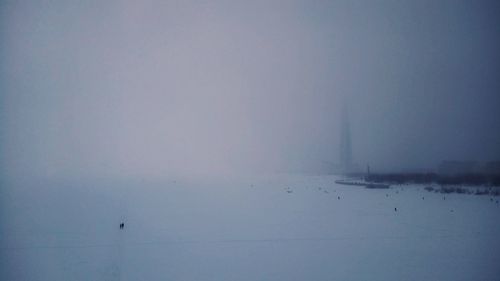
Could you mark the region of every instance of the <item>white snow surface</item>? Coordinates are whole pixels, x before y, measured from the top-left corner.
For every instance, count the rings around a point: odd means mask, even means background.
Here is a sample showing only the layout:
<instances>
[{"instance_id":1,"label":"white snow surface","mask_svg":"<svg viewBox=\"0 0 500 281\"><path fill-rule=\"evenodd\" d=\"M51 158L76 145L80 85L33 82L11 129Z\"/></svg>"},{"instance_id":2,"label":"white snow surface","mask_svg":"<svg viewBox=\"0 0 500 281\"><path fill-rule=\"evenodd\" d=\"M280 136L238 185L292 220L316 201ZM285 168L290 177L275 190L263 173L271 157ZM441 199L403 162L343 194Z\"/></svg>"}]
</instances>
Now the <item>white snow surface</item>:
<instances>
[{"instance_id":1,"label":"white snow surface","mask_svg":"<svg viewBox=\"0 0 500 281\"><path fill-rule=\"evenodd\" d=\"M335 184L336 176L282 175L254 177L231 177L215 180L174 179L163 182L136 181L132 182L68 183L61 182L11 185L0 188L0 280L279 280L500 280L500 207L495 197L457 194L443 194L427 192L420 186L398 186L387 189L369 189ZM118 226L123 220L125 228L121 231Z\"/></svg>"}]
</instances>

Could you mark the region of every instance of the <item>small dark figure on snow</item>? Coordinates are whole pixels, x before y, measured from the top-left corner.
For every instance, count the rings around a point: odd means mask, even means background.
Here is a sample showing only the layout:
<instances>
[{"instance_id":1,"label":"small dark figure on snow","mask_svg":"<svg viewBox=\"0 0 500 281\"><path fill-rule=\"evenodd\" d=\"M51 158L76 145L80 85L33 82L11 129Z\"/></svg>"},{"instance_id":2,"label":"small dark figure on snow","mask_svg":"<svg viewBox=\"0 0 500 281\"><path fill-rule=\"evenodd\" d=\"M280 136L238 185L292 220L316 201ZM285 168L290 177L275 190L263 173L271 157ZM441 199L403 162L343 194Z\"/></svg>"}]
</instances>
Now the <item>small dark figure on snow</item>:
<instances>
[{"instance_id":1,"label":"small dark figure on snow","mask_svg":"<svg viewBox=\"0 0 500 281\"><path fill-rule=\"evenodd\" d=\"M122 229L124 228L124 223L123 222L119 224L121 225L119 226L121 230Z\"/></svg>"},{"instance_id":2,"label":"small dark figure on snow","mask_svg":"<svg viewBox=\"0 0 500 281\"><path fill-rule=\"evenodd\" d=\"M397 208L395 206L394 211L397 212Z\"/></svg>"}]
</instances>

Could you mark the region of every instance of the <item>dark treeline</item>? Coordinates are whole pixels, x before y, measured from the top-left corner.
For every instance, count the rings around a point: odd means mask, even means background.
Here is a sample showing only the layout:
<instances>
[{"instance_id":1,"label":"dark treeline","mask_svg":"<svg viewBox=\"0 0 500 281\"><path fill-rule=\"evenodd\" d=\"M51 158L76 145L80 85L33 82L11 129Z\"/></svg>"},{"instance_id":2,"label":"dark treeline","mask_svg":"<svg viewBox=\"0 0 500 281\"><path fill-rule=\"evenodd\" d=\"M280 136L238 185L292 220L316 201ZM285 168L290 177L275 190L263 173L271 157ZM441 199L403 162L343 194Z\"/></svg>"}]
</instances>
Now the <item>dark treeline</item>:
<instances>
[{"instance_id":1,"label":"dark treeline","mask_svg":"<svg viewBox=\"0 0 500 281\"><path fill-rule=\"evenodd\" d=\"M500 174L483 174L475 173L451 175L444 175L433 173L386 173L384 174L373 174L365 175L366 181L378 183L385 183L398 184L411 183L426 184L435 183L443 185L479 185L500 186Z\"/></svg>"}]
</instances>

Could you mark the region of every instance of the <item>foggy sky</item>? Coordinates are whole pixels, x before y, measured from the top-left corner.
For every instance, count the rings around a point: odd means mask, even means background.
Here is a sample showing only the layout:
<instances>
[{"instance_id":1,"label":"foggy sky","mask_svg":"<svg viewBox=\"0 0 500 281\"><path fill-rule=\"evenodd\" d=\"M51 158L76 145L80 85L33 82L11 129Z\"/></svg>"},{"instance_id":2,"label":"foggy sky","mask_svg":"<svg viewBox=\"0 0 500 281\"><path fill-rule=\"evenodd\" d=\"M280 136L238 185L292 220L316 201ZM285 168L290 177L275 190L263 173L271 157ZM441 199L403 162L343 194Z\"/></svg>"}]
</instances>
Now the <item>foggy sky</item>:
<instances>
[{"instance_id":1,"label":"foggy sky","mask_svg":"<svg viewBox=\"0 0 500 281\"><path fill-rule=\"evenodd\" d=\"M381 170L432 168L441 160L450 159L483 161L500 159L500 6L497 1L418 1L1 1L0 6L0 156L2 177L158 177L180 173L208 174L230 171L271 171L303 168L323 161L338 162L341 105L345 102L349 107L354 162Z\"/></svg>"}]
</instances>

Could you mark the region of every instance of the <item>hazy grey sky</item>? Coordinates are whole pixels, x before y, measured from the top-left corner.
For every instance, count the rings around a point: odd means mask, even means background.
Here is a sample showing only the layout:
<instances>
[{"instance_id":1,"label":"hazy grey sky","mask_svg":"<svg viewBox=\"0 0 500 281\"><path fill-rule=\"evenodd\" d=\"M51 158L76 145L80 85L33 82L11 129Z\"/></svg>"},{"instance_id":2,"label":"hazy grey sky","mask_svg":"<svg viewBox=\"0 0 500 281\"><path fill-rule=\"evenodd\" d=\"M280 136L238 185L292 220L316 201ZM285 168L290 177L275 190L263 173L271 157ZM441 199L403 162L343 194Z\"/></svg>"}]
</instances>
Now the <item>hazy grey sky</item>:
<instances>
[{"instance_id":1,"label":"hazy grey sky","mask_svg":"<svg viewBox=\"0 0 500 281\"><path fill-rule=\"evenodd\" d=\"M497 1L420 1L0 1L0 127L1 171L3 176L96 177L150 176L156 177L178 173L212 173L230 170L278 170L310 165L323 161L338 162L340 104L348 99L351 119L354 161L381 169L400 169L433 166L442 159L487 160L500 159L500 6Z\"/></svg>"}]
</instances>

